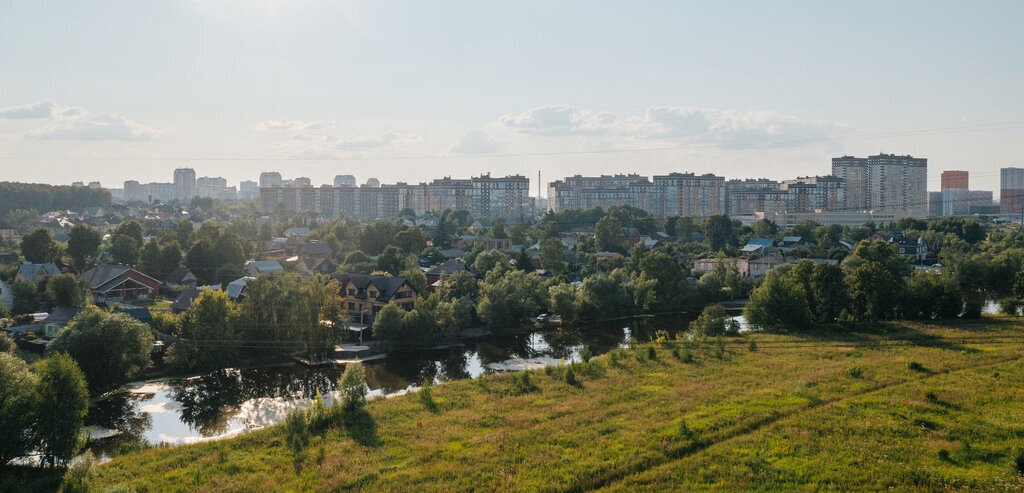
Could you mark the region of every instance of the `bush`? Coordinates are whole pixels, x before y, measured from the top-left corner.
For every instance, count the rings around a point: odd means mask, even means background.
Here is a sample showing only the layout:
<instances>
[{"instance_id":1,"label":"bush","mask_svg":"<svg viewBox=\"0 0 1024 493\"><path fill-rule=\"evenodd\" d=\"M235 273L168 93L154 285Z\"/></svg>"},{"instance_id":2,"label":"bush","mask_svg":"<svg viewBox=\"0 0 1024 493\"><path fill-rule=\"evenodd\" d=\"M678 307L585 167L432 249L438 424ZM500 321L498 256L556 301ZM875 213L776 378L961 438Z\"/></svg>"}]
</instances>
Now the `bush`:
<instances>
[{"instance_id":1,"label":"bush","mask_svg":"<svg viewBox=\"0 0 1024 493\"><path fill-rule=\"evenodd\" d=\"M920 363L915 361L912 361L907 364L908 369L917 372L925 372L927 371L924 366Z\"/></svg>"},{"instance_id":2,"label":"bush","mask_svg":"<svg viewBox=\"0 0 1024 493\"><path fill-rule=\"evenodd\" d=\"M91 450L88 450L78 458L73 465L68 468L63 477L63 482L62 491L66 493L86 493L91 490L90 483L94 475L93 470L96 460Z\"/></svg>"},{"instance_id":3,"label":"bush","mask_svg":"<svg viewBox=\"0 0 1024 493\"><path fill-rule=\"evenodd\" d=\"M657 354L657 352L653 346L649 346L648 348L647 355L648 359L653 361L658 359Z\"/></svg>"},{"instance_id":4,"label":"bush","mask_svg":"<svg viewBox=\"0 0 1024 493\"><path fill-rule=\"evenodd\" d=\"M1019 476L1024 476L1024 450L1018 451L1014 460L1015 466L1017 472Z\"/></svg>"},{"instance_id":5,"label":"bush","mask_svg":"<svg viewBox=\"0 0 1024 493\"><path fill-rule=\"evenodd\" d=\"M529 371L520 371L522 372L513 373L509 381L508 395L522 395L538 391L539 387L533 382ZM552 370L547 374L552 375L555 367L549 366L544 369L547 370Z\"/></svg>"},{"instance_id":6,"label":"bush","mask_svg":"<svg viewBox=\"0 0 1024 493\"><path fill-rule=\"evenodd\" d=\"M574 369L572 365L569 365L566 369L564 376L564 380L568 385L579 388L582 388L582 382L578 380Z\"/></svg>"},{"instance_id":7,"label":"bush","mask_svg":"<svg viewBox=\"0 0 1024 493\"><path fill-rule=\"evenodd\" d=\"M432 381L429 377L425 377L422 383L418 394L418 398L424 408L431 412L438 412L438 407L432 396Z\"/></svg>"},{"instance_id":8,"label":"bush","mask_svg":"<svg viewBox=\"0 0 1024 493\"><path fill-rule=\"evenodd\" d=\"M758 347L756 341L752 339L751 339L748 345L748 349L750 352L754 352L758 351Z\"/></svg>"},{"instance_id":9,"label":"bush","mask_svg":"<svg viewBox=\"0 0 1024 493\"><path fill-rule=\"evenodd\" d=\"M852 367L847 370L848 377L849 376L852 378L862 378L864 369L860 367Z\"/></svg>"},{"instance_id":10,"label":"bush","mask_svg":"<svg viewBox=\"0 0 1024 493\"><path fill-rule=\"evenodd\" d=\"M338 386L345 411L353 411L362 408L365 403L365 399L368 390L366 382L366 376L365 369L362 363L348 363L343 374L339 380Z\"/></svg>"},{"instance_id":11,"label":"bush","mask_svg":"<svg viewBox=\"0 0 1024 493\"><path fill-rule=\"evenodd\" d=\"M1015 298L1004 298L999 301L999 312L1004 315L1014 316L1018 316L1022 307L1024 307L1024 303L1020 300Z\"/></svg>"},{"instance_id":12,"label":"bush","mask_svg":"<svg viewBox=\"0 0 1024 493\"><path fill-rule=\"evenodd\" d=\"M300 409L294 409L287 414L284 424L286 445L294 453L299 453L308 445L310 438L308 428L307 413Z\"/></svg>"},{"instance_id":13,"label":"bush","mask_svg":"<svg viewBox=\"0 0 1024 493\"><path fill-rule=\"evenodd\" d=\"M579 354L581 361L585 362L589 362L593 355L590 347L585 345L580 349Z\"/></svg>"}]
</instances>

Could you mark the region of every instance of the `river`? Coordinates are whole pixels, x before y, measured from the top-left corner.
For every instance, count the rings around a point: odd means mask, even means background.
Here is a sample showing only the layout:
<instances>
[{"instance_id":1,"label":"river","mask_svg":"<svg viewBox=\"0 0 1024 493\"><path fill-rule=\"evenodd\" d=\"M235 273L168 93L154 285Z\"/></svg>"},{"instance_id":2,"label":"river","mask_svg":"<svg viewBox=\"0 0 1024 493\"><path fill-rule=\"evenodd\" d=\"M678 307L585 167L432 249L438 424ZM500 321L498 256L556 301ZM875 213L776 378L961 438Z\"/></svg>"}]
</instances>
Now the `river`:
<instances>
[{"instance_id":1,"label":"river","mask_svg":"<svg viewBox=\"0 0 1024 493\"><path fill-rule=\"evenodd\" d=\"M219 370L199 376L133 383L91 406L85 421L91 432L90 447L98 457L106 457L123 446L137 443L160 444L182 444L221 438L279 423L293 409L307 407L319 391L327 405L334 401L336 384L343 367L308 368L294 363L268 367ZM516 370L579 360L579 352L586 345L595 356L619 347L627 347L632 340L647 341L654 337L657 330L665 330L673 334L688 324L686 316L637 318L582 327L504 335L493 335L450 349L389 353L386 359L366 364L370 397L399 395L416 389L425 378L437 383L474 378L485 373Z\"/></svg>"}]
</instances>

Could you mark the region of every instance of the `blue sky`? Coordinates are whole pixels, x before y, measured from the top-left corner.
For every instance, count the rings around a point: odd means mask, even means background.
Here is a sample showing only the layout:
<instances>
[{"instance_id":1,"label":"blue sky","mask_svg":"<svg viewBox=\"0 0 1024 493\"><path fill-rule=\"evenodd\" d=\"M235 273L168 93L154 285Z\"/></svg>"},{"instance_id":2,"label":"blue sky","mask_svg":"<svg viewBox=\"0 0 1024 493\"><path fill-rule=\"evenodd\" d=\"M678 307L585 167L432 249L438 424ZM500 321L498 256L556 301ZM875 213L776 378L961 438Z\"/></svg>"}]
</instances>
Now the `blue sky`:
<instances>
[{"instance_id":1,"label":"blue sky","mask_svg":"<svg viewBox=\"0 0 1024 493\"><path fill-rule=\"evenodd\" d=\"M336 173L392 181L420 181L443 175L544 173L544 181L569 174L689 171L778 178L827 173L833 155L896 152L929 157L932 188L943 168L972 171L972 188L997 189L999 166L1023 165L1014 146L1024 134L1024 65L1021 2L624 2L334 1L326 0L0 1L0 179L59 183L96 179L115 187L125 180L169 181L173 167L194 166L200 175L224 176L231 182L255 178L265 169L327 183Z\"/></svg>"}]
</instances>

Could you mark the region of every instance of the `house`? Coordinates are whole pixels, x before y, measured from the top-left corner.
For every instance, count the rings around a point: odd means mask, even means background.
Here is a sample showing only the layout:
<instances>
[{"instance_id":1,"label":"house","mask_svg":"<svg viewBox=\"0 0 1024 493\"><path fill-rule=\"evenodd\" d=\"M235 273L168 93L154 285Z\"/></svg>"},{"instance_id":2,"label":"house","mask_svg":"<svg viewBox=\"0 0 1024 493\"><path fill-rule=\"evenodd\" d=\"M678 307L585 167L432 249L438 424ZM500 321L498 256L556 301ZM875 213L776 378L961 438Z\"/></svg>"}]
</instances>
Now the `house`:
<instances>
[{"instance_id":1,"label":"house","mask_svg":"<svg viewBox=\"0 0 1024 493\"><path fill-rule=\"evenodd\" d=\"M199 295L202 289L194 286L192 287L188 287L181 291L174 301L172 302L170 307L173 314L181 313L189 310L193 302Z\"/></svg>"},{"instance_id":2,"label":"house","mask_svg":"<svg viewBox=\"0 0 1024 493\"><path fill-rule=\"evenodd\" d=\"M803 244L803 237L799 236L784 236L781 243L781 246L786 247L792 247L797 246Z\"/></svg>"},{"instance_id":3,"label":"house","mask_svg":"<svg viewBox=\"0 0 1024 493\"><path fill-rule=\"evenodd\" d=\"M246 276L235 280L228 284L226 289L226 293L230 299L237 302L241 301L245 296L245 287L248 282L255 279L255 277L250 277Z\"/></svg>"},{"instance_id":4,"label":"house","mask_svg":"<svg viewBox=\"0 0 1024 493\"><path fill-rule=\"evenodd\" d=\"M437 215L428 212L415 220L415 224L420 227L431 228L436 227L440 224L440 220Z\"/></svg>"},{"instance_id":5,"label":"house","mask_svg":"<svg viewBox=\"0 0 1024 493\"><path fill-rule=\"evenodd\" d=\"M776 266L787 262L784 258L776 256L765 256L747 260L741 262L741 264L745 264L745 268L739 269L743 276L753 278L759 278L763 276L772 268ZM743 267L743 265L738 265L738 267Z\"/></svg>"},{"instance_id":6,"label":"house","mask_svg":"<svg viewBox=\"0 0 1024 493\"><path fill-rule=\"evenodd\" d=\"M768 238L751 238L744 247L741 248L741 252L748 255L755 254L760 255L764 255L768 248L774 247L774 239Z\"/></svg>"},{"instance_id":7,"label":"house","mask_svg":"<svg viewBox=\"0 0 1024 493\"><path fill-rule=\"evenodd\" d=\"M425 273L427 280L427 284L431 285L439 281L442 276L449 276L462 271L470 272L469 268L460 260L456 258L452 258L430 269Z\"/></svg>"},{"instance_id":8,"label":"house","mask_svg":"<svg viewBox=\"0 0 1024 493\"><path fill-rule=\"evenodd\" d=\"M928 246L922 238L912 239L900 236L890 237L888 242L896 247L898 254L906 258L912 262L921 263L928 257L929 251Z\"/></svg>"},{"instance_id":9,"label":"house","mask_svg":"<svg viewBox=\"0 0 1024 493\"><path fill-rule=\"evenodd\" d=\"M56 337L60 330L67 326L70 322L83 309L68 307L56 307L42 322L43 330L35 334L48 338L52 338Z\"/></svg>"},{"instance_id":10,"label":"house","mask_svg":"<svg viewBox=\"0 0 1024 493\"><path fill-rule=\"evenodd\" d=\"M634 244L641 241L641 235L638 229L634 227L622 227L621 230L624 240Z\"/></svg>"},{"instance_id":11,"label":"house","mask_svg":"<svg viewBox=\"0 0 1024 493\"><path fill-rule=\"evenodd\" d=\"M334 266L327 257L304 257L300 261L304 266L306 272L313 273L329 274L334 271Z\"/></svg>"},{"instance_id":12,"label":"house","mask_svg":"<svg viewBox=\"0 0 1024 493\"><path fill-rule=\"evenodd\" d=\"M149 299L156 295L161 285L161 282L129 266L113 264L101 264L83 273L80 277L88 284L94 302L143 300Z\"/></svg>"},{"instance_id":13,"label":"house","mask_svg":"<svg viewBox=\"0 0 1024 493\"><path fill-rule=\"evenodd\" d=\"M0 279L0 306L8 310L12 309L14 297L12 289L10 285L6 282Z\"/></svg>"},{"instance_id":14,"label":"house","mask_svg":"<svg viewBox=\"0 0 1024 493\"><path fill-rule=\"evenodd\" d=\"M302 257L327 258L331 256L333 252L329 245L325 242L319 241L309 241L302 247L301 251Z\"/></svg>"},{"instance_id":15,"label":"house","mask_svg":"<svg viewBox=\"0 0 1024 493\"><path fill-rule=\"evenodd\" d=\"M304 242L311 234L311 230L307 227L291 227L284 232L284 236L290 241L299 241Z\"/></svg>"},{"instance_id":16,"label":"house","mask_svg":"<svg viewBox=\"0 0 1024 493\"><path fill-rule=\"evenodd\" d=\"M198 281L197 277L188 269L184 267L179 267L168 275L164 282L167 287L174 292L177 292L185 288L195 287Z\"/></svg>"},{"instance_id":17,"label":"house","mask_svg":"<svg viewBox=\"0 0 1024 493\"><path fill-rule=\"evenodd\" d=\"M339 281L341 288L341 296L343 305L354 319L359 319L366 323L366 317L372 318L386 305L391 302L406 310L412 310L414 306L415 295L418 294L414 287L403 277L396 277L376 275L342 274L334 274L333 278Z\"/></svg>"},{"instance_id":18,"label":"house","mask_svg":"<svg viewBox=\"0 0 1024 493\"><path fill-rule=\"evenodd\" d=\"M51 263L34 263L24 262L19 266L19 270L14 281L31 281L40 284L46 281L50 278L61 273L55 264Z\"/></svg>"},{"instance_id":19,"label":"house","mask_svg":"<svg viewBox=\"0 0 1024 493\"><path fill-rule=\"evenodd\" d=\"M461 249L454 248L450 249L440 250L439 253L446 259L450 259L459 258L463 257L466 253L466 251Z\"/></svg>"},{"instance_id":20,"label":"house","mask_svg":"<svg viewBox=\"0 0 1024 493\"><path fill-rule=\"evenodd\" d=\"M281 272L285 270L277 260L268 260L262 261L250 260L245 263L245 272L250 276L257 276L263 274L269 274Z\"/></svg>"},{"instance_id":21,"label":"house","mask_svg":"<svg viewBox=\"0 0 1024 493\"><path fill-rule=\"evenodd\" d=\"M511 249L512 243L511 239L505 238L501 239L497 238L491 238L484 236L478 236L472 237L467 235L461 238L462 242L462 245L471 248L477 245L482 245L484 249L491 249L507 251Z\"/></svg>"},{"instance_id":22,"label":"house","mask_svg":"<svg viewBox=\"0 0 1024 493\"><path fill-rule=\"evenodd\" d=\"M16 243L13 241L17 236L14 228L8 223L6 221L0 220L0 240L9 244Z\"/></svg>"},{"instance_id":23,"label":"house","mask_svg":"<svg viewBox=\"0 0 1024 493\"><path fill-rule=\"evenodd\" d=\"M493 224L487 219L477 219L470 225L468 229L475 234L481 231L486 228L490 228Z\"/></svg>"}]
</instances>

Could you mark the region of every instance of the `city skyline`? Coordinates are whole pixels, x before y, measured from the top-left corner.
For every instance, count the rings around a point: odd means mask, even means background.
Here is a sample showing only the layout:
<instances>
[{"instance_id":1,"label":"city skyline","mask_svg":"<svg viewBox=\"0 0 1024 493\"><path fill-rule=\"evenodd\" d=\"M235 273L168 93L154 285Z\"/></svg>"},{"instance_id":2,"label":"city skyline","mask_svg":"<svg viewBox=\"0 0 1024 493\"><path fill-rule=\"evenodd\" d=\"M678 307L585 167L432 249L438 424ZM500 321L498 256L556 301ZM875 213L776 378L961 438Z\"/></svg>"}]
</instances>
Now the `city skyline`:
<instances>
[{"instance_id":1,"label":"city skyline","mask_svg":"<svg viewBox=\"0 0 1024 493\"><path fill-rule=\"evenodd\" d=\"M881 2L844 6L797 4L650 2L639 5L607 3L523 3L479 9L472 4L311 1L307 2L214 0L209 2L107 3L89 7L76 2L10 3L0 7L0 78L0 165L7 180L69 184L76 181L116 184L127 178L158 183L172 168L191 167L235 183L272 168L321 183L371 167L382 182L425 181L441 174L464 176L481 173L562 176L630 171L652 175L681 171L779 179L816 174L825 156L874 154L886 150L930 157L933 170L970 170L977 188L999 190L998 168L1020 165L1014 144L1021 137L1024 106L1013 82L1024 78L1024 65L1013 49L1024 41L1014 22L1024 11L1022 4L995 2L967 7L951 2ZM833 33L857 31L856 41Z\"/></svg>"}]
</instances>

